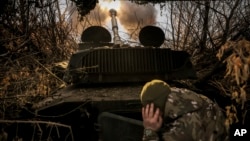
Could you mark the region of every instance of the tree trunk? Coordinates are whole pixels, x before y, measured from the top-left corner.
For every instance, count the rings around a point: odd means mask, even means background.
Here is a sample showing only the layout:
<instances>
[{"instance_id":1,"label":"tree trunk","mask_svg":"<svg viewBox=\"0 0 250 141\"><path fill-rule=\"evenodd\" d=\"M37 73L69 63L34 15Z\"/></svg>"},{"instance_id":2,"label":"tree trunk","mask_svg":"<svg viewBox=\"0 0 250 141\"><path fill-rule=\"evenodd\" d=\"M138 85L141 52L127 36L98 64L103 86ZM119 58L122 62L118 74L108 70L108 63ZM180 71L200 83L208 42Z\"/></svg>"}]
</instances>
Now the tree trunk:
<instances>
[{"instance_id":1,"label":"tree trunk","mask_svg":"<svg viewBox=\"0 0 250 141\"><path fill-rule=\"evenodd\" d=\"M206 47L206 43L208 30L208 25L209 13L210 5L210 1L205 1L205 7L204 11L203 24L202 37L199 44L200 50L200 52L203 52Z\"/></svg>"}]
</instances>

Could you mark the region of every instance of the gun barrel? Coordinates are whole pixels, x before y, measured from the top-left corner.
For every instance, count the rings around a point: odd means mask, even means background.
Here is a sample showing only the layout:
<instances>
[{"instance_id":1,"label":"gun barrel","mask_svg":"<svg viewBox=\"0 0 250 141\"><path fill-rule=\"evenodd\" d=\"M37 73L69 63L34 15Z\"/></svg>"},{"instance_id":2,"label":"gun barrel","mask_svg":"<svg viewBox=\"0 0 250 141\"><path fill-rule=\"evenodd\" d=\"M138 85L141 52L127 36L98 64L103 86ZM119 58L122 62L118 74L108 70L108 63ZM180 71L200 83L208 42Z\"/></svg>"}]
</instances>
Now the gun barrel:
<instances>
[{"instance_id":1,"label":"gun barrel","mask_svg":"<svg viewBox=\"0 0 250 141\"><path fill-rule=\"evenodd\" d=\"M118 26L116 18L117 13L116 10L112 9L109 11L110 13L112 26L113 34L114 35L113 40L114 44L120 44L120 45L124 43L122 42L118 33Z\"/></svg>"}]
</instances>

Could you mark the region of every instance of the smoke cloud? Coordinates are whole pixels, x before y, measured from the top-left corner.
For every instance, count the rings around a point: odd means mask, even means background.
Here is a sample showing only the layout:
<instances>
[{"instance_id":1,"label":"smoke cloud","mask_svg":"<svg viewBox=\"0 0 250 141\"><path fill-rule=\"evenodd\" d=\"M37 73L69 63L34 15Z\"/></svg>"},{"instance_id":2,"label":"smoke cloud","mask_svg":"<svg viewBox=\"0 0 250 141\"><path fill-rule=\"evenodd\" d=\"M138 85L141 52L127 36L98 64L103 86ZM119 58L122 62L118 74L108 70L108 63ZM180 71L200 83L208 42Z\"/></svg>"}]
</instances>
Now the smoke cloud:
<instances>
[{"instance_id":1,"label":"smoke cloud","mask_svg":"<svg viewBox=\"0 0 250 141\"><path fill-rule=\"evenodd\" d=\"M121 7L119 11L118 12L118 18L120 22L130 35L132 39L136 39L138 38L138 34L141 28L145 26L146 25L153 25L157 22L156 21L157 12L154 6L150 4L142 5L138 5L129 1L121 1Z\"/></svg>"},{"instance_id":2,"label":"smoke cloud","mask_svg":"<svg viewBox=\"0 0 250 141\"><path fill-rule=\"evenodd\" d=\"M140 5L133 3L129 1L118 1L119 3L119 9L117 9L117 19L121 25L117 25L119 26L119 31L122 29L121 26L127 31L121 31L123 32L127 32L130 36L130 38L134 39L138 39L138 34L141 28L146 25L153 25L156 23L157 11L153 5L151 4ZM86 15L80 23L75 21L77 21L77 12L75 12L71 17L72 21L74 21L73 25L77 27L78 33L80 33L81 34L83 30L90 26L98 25L99 26L103 26L107 25L107 22L110 22L110 15L109 11L110 9L105 8L100 4L102 3L97 3L95 9L91 11L90 10L90 14ZM110 2L110 4L113 0L112 1L108 0L102 0L108 2Z\"/></svg>"},{"instance_id":3,"label":"smoke cloud","mask_svg":"<svg viewBox=\"0 0 250 141\"><path fill-rule=\"evenodd\" d=\"M153 5L149 4L145 5L139 5L132 3L128 1L121 1L121 7L118 14L119 14L118 16L121 23L126 29L128 29L132 27L137 27L139 23L140 26L148 25L152 25L155 24L156 20L156 16L157 12Z\"/></svg>"}]
</instances>

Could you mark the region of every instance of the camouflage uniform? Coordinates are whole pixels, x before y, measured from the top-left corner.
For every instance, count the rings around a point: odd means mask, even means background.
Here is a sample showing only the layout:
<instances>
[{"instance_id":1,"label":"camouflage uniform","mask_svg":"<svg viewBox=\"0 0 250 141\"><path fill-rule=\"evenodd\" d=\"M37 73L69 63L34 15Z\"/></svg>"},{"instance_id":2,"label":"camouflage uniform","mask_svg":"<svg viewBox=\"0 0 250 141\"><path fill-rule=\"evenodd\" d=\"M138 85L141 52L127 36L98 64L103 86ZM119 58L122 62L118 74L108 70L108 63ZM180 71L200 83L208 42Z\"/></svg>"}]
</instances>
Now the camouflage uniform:
<instances>
[{"instance_id":1,"label":"camouflage uniform","mask_svg":"<svg viewBox=\"0 0 250 141\"><path fill-rule=\"evenodd\" d=\"M161 140L168 141L221 141L228 140L228 132L224 125L225 118L218 105L213 102L205 96L199 95L192 91L185 89L175 88L171 88L171 93L167 96L165 104L164 115L163 117L164 121L162 127L158 133L151 133L150 135L146 135L144 130L143 141L157 141Z\"/></svg>"}]
</instances>

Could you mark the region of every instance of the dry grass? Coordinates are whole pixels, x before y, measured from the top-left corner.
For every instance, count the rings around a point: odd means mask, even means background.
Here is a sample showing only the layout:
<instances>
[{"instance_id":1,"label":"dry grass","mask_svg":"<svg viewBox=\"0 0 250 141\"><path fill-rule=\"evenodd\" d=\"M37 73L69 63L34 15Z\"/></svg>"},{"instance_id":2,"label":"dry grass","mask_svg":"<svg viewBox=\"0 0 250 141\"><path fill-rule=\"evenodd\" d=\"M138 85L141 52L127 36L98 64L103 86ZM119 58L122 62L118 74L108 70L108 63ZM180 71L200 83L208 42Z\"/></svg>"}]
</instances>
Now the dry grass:
<instances>
[{"instance_id":1,"label":"dry grass","mask_svg":"<svg viewBox=\"0 0 250 141\"><path fill-rule=\"evenodd\" d=\"M44 5L40 7L32 3L26 3L26 1L16 0L15 3L15 9L13 9L12 5L7 5L5 13L2 14L0 18L0 27L1 31L0 36L0 61L1 65L0 70L0 118L4 119L9 118L16 118L19 116L13 113L7 114L10 109L14 109L18 113L19 108L29 103L33 103L38 101L41 99L50 95L55 91L66 84L55 73L54 69L54 64L61 61L68 60L72 53L76 51L77 45L72 36L72 29L71 24L66 21L66 17L64 13L60 13L59 5L58 1L48 1L50 0L43 1Z\"/></svg>"},{"instance_id":2,"label":"dry grass","mask_svg":"<svg viewBox=\"0 0 250 141\"><path fill-rule=\"evenodd\" d=\"M226 113L227 117L226 124L228 126L234 123L240 122L237 116L240 112L236 109L240 109L242 113L240 113L241 114L243 118L243 123L244 121L244 117L246 113L247 110L245 104L249 98L249 91L247 87L247 85L249 80L250 72L249 74L250 58L250 42L246 40L242 39L244 40L234 41L229 41L224 44L219 51L217 55L218 58L221 59L225 52L232 49L232 53L224 60L224 63L226 63L226 73L224 77L227 81L224 84L220 85L220 89L224 91L227 95L230 94L232 102L232 104L226 107Z\"/></svg>"}]
</instances>

